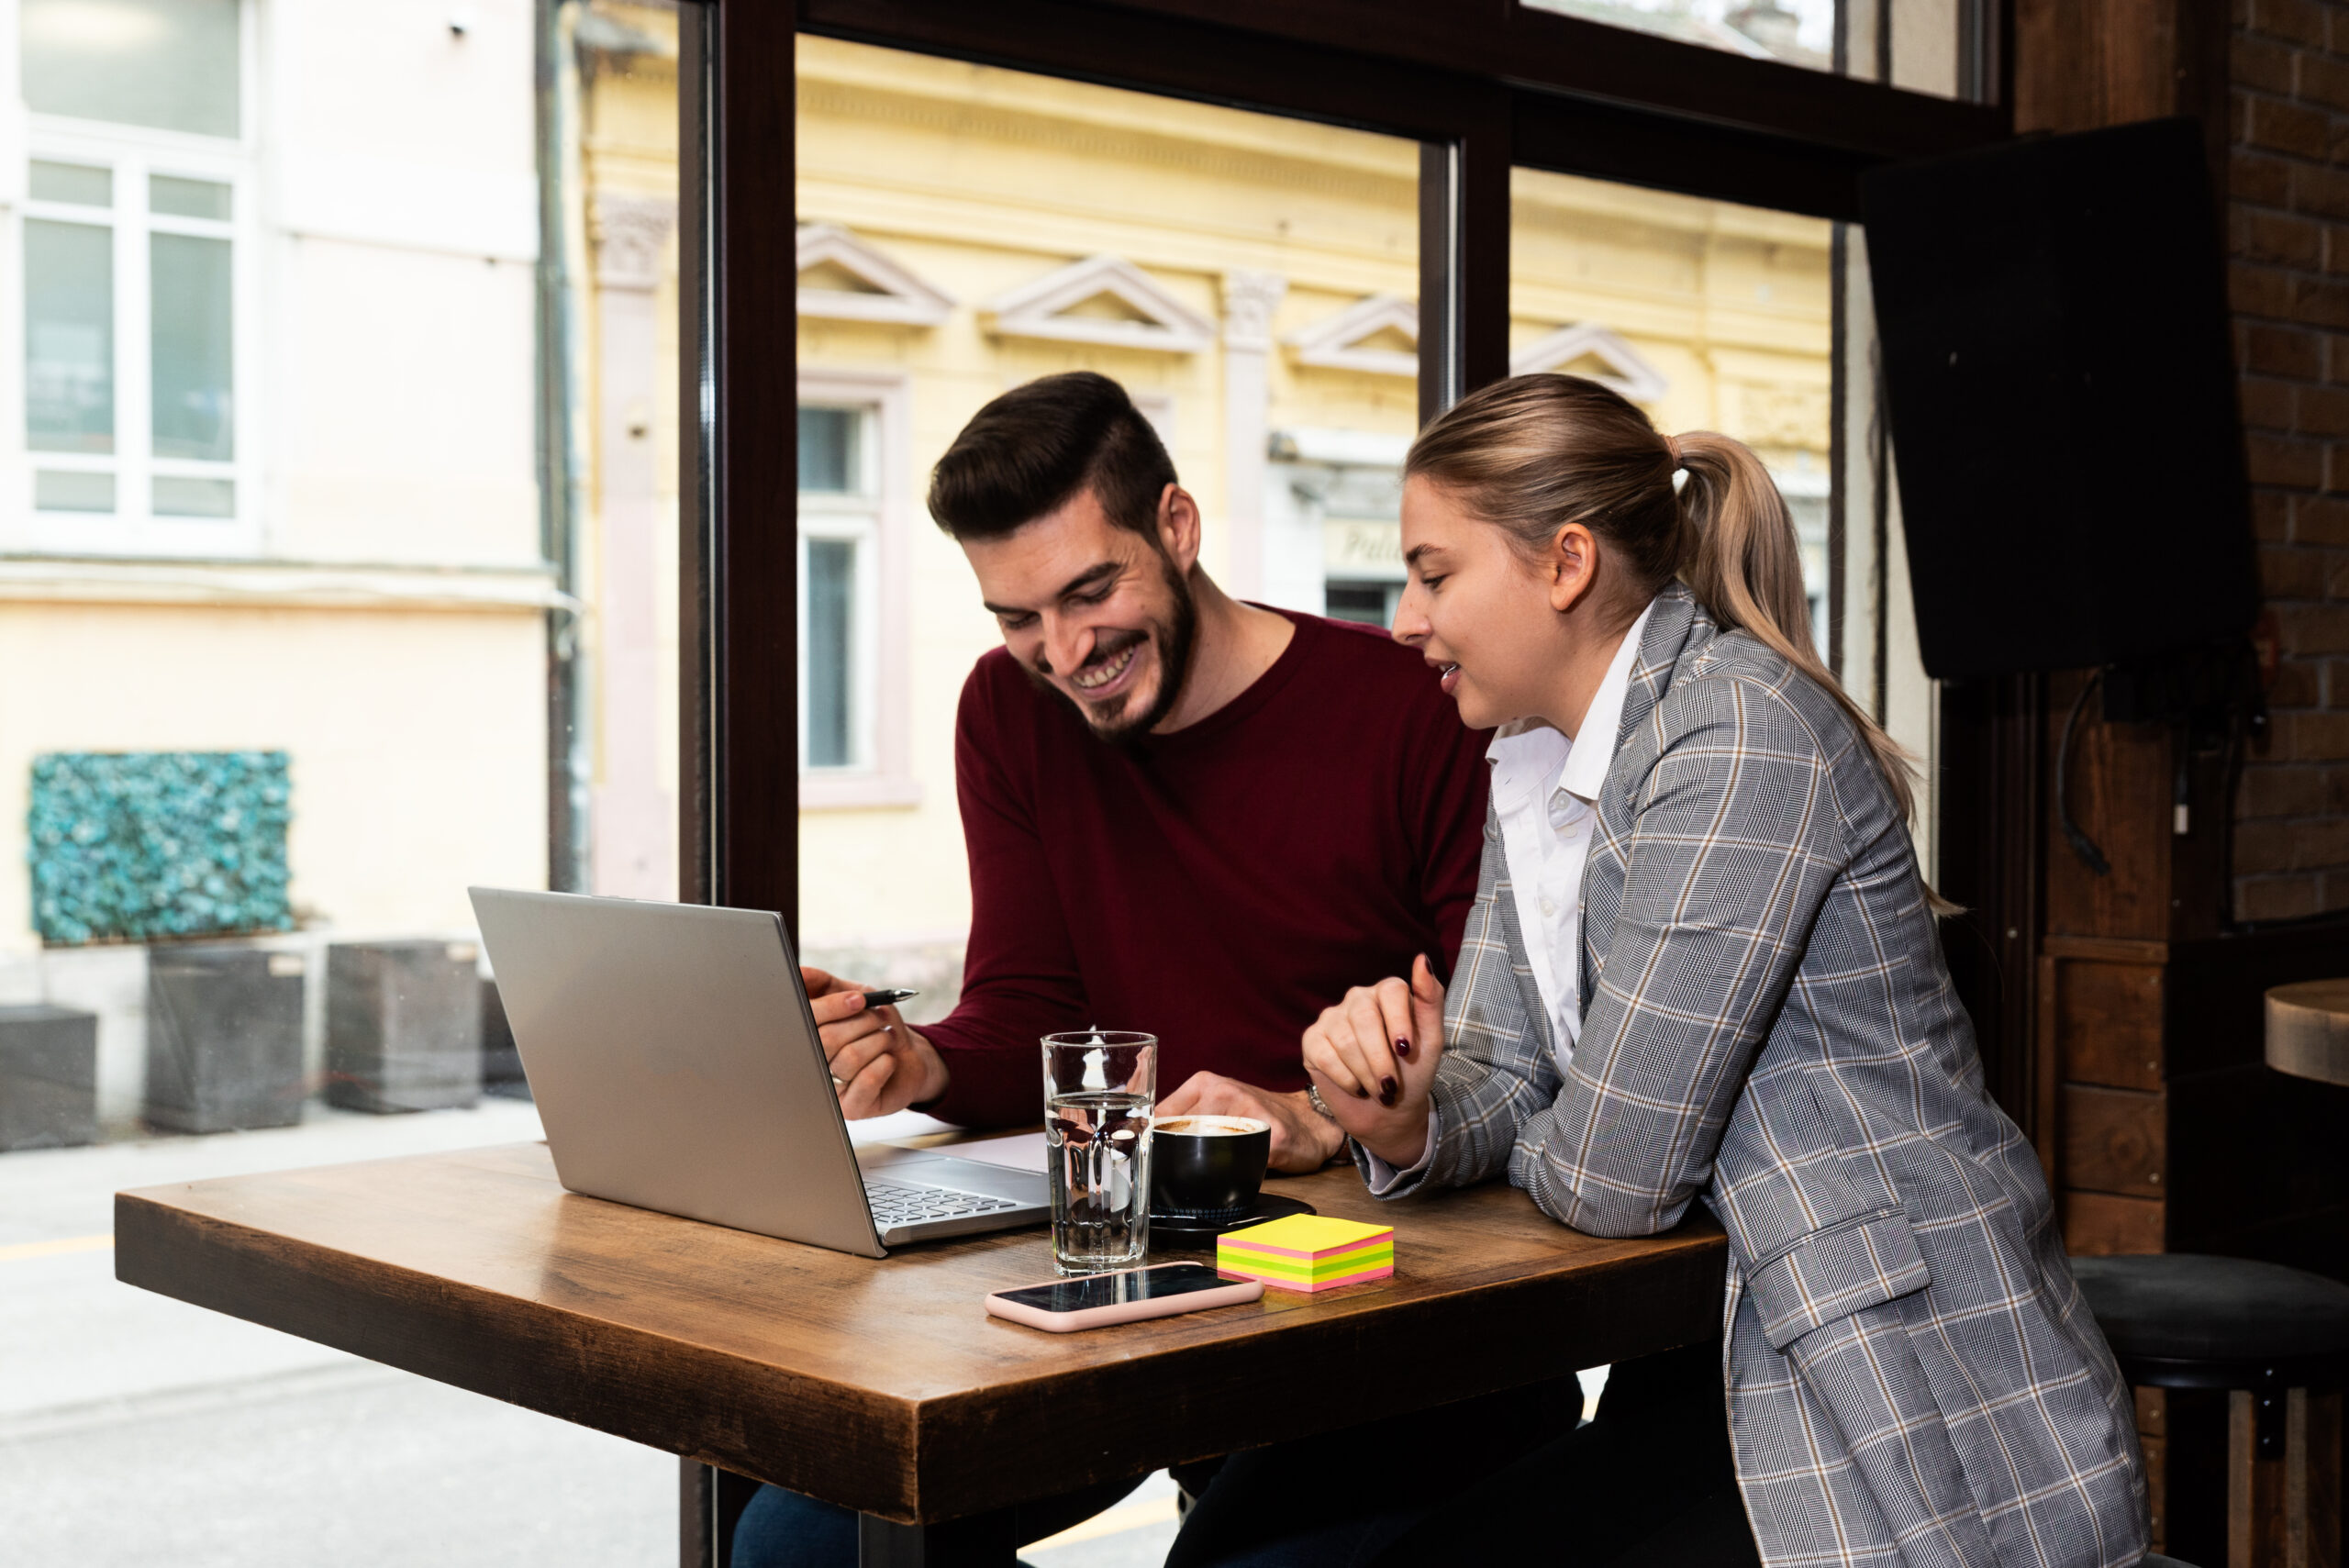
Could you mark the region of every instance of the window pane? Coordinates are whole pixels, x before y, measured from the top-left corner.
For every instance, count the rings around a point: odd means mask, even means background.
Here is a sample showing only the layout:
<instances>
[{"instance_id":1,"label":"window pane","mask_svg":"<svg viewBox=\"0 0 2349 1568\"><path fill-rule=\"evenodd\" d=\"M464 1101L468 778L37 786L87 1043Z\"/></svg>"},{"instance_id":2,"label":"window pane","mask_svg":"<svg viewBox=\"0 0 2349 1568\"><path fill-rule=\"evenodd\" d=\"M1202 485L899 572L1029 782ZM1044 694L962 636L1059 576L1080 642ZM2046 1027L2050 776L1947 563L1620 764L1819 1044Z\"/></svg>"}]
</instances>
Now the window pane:
<instances>
[{"instance_id":1,"label":"window pane","mask_svg":"<svg viewBox=\"0 0 2349 1568\"><path fill-rule=\"evenodd\" d=\"M13 144L34 204L7 222L22 477L0 501L0 550L77 588L69 603L21 584L0 602L0 1004L51 1003L61 1036L28 1078L21 1018L0 1020L0 1564L99 1561L103 1562L643 1563L675 1549L676 1461L651 1449L119 1284L105 1244L117 1188L543 1138L466 896L467 885L678 895L677 443L676 9L616 0L241 5L280 23L239 82L237 0L18 0L32 116ZM540 104L567 108L541 165ZM239 93L272 107L237 141ZM561 17L561 42L543 52L533 19ZM167 573L118 563L173 555ZM492 1495L557 1500L516 1510ZM306 1506L279 1506L294 1473Z\"/></svg>"},{"instance_id":2,"label":"window pane","mask_svg":"<svg viewBox=\"0 0 2349 1568\"><path fill-rule=\"evenodd\" d=\"M29 195L32 199L100 207L112 206L112 172L107 168L39 161L30 163Z\"/></svg>"},{"instance_id":3,"label":"window pane","mask_svg":"<svg viewBox=\"0 0 2349 1568\"><path fill-rule=\"evenodd\" d=\"M236 137L239 125L239 0L21 0L22 71L25 100L33 111L222 137Z\"/></svg>"},{"instance_id":4,"label":"window pane","mask_svg":"<svg viewBox=\"0 0 2349 1568\"><path fill-rule=\"evenodd\" d=\"M1900 88L1947 97L1980 97L1992 67L1984 21L1989 0L1519 0L1524 6L1659 35L1677 41L1870 80L1886 81Z\"/></svg>"},{"instance_id":5,"label":"window pane","mask_svg":"<svg viewBox=\"0 0 2349 1568\"><path fill-rule=\"evenodd\" d=\"M158 516L225 518L236 516L234 482L227 479L158 475L152 482L152 509Z\"/></svg>"},{"instance_id":6,"label":"window pane","mask_svg":"<svg viewBox=\"0 0 2349 1568\"><path fill-rule=\"evenodd\" d=\"M1381 571L1328 571L1330 526L1370 513L1393 529L1396 472L1417 424L1419 143L1407 139L805 35L797 47L802 492L870 494L875 531L858 557L857 614L829 635L849 634L854 684L818 687L817 562L809 564L807 761L853 760L853 773L809 779L800 824L802 952L864 983L919 986L917 1020L952 1009L970 909L952 761L955 701L976 660L1002 641L962 550L926 516L928 477L946 446L985 403L1010 388L1056 372L1095 371L1119 383L1154 429L1202 516L1201 569L1227 593L1304 614L1386 614ZM852 438L826 408L863 401L860 388L900 382L862 428ZM892 894L880 900L850 867L882 869ZM1298 493L1342 469L1335 494ZM1364 579L1371 594L1350 601L1347 582ZM841 746L835 715L859 727Z\"/></svg>"},{"instance_id":7,"label":"window pane","mask_svg":"<svg viewBox=\"0 0 2349 1568\"><path fill-rule=\"evenodd\" d=\"M861 489L858 472L857 435L862 420L858 410L804 406L798 412L799 487L802 491L834 494L853 493Z\"/></svg>"},{"instance_id":8,"label":"window pane","mask_svg":"<svg viewBox=\"0 0 2349 1568\"><path fill-rule=\"evenodd\" d=\"M1770 0L1746 4L1746 0L1522 0L1529 8L1550 11L1631 28L1698 45L1823 70L1831 68L1836 0L1788 0L1784 6Z\"/></svg>"},{"instance_id":9,"label":"window pane","mask_svg":"<svg viewBox=\"0 0 2349 1568\"><path fill-rule=\"evenodd\" d=\"M35 506L45 511L110 513L115 509L115 477L111 473L42 470L35 474Z\"/></svg>"},{"instance_id":10,"label":"window pane","mask_svg":"<svg viewBox=\"0 0 2349 1568\"><path fill-rule=\"evenodd\" d=\"M228 221L231 217L231 186L226 183L158 174L150 177L150 208L156 214Z\"/></svg>"},{"instance_id":11,"label":"window pane","mask_svg":"<svg viewBox=\"0 0 2349 1568\"><path fill-rule=\"evenodd\" d=\"M234 456L232 423L231 244L227 240L167 234L150 235L153 428L155 454L160 457L228 461Z\"/></svg>"},{"instance_id":12,"label":"window pane","mask_svg":"<svg viewBox=\"0 0 2349 1568\"><path fill-rule=\"evenodd\" d=\"M35 450L106 453L114 450L114 310L112 231L105 228L28 218L24 222L27 341L27 443Z\"/></svg>"},{"instance_id":13,"label":"window pane","mask_svg":"<svg viewBox=\"0 0 2349 1568\"><path fill-rule=\"evenodd\" d=\"M807 767L846 767L855 762L852 736L854 569L856 547L852 540L811 539L807 548Z\"/></svg>"}]
</instances>

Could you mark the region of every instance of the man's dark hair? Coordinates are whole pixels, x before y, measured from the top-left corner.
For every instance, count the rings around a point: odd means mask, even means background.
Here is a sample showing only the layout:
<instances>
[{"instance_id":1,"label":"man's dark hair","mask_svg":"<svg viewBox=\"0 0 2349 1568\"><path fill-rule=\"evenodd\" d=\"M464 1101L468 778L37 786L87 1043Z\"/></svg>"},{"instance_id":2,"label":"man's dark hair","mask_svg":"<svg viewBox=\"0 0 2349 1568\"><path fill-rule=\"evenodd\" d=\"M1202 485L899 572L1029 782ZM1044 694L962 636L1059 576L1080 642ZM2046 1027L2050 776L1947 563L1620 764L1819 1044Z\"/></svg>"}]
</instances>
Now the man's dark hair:
<instances>
[{"instance_id":1,"label":"man's dark hair","mask_svg":"<svg viewBox=\"0 0 2349 1568\"><path fill-rule=\"evenodd\" d=\"M1177 476L1163 444L1119 384L1094 372L1071 372L1033 380L993 399L972 418L935 466L928 504L938 525L959 541L1000 538L1065 504L1082 491L1090 488L1111 522L1154 539L1160 496Z\"/></svg>"}]
</instances>

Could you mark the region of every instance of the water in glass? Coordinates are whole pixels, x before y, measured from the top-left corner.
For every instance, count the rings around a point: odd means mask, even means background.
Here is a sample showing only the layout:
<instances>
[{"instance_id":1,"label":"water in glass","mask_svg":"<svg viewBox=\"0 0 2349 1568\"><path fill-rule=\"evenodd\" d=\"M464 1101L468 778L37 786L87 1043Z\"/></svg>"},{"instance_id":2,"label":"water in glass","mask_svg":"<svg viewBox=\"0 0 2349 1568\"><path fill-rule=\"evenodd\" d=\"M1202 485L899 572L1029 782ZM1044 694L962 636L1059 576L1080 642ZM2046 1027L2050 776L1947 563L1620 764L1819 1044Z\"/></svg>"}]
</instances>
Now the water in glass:
<instances>
[{"instance_id":1,"label":"water in glass","mask_svg":"<svg viewBox=\"0 0 2349 1568\"><path fill-rule=\"evenodd\" d=\"M1146 1035L1104 1033L1047 1038L1045 1119L1052 1190L1054 1258L1060 1273L1074 1274L1132 1267L1143 1262L1146 1254L1155 1040Z\"/></svg>"}]
</instances>

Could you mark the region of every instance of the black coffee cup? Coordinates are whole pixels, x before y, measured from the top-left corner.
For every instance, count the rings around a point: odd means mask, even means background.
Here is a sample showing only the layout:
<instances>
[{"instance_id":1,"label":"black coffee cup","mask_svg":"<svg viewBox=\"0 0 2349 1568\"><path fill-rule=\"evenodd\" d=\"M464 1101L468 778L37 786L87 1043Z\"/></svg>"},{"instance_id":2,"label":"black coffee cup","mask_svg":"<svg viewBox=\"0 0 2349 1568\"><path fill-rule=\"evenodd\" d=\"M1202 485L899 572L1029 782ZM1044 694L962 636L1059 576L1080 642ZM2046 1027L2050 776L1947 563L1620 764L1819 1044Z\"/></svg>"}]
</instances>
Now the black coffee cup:
<instances>
[{"instance_id":1,"label":"black coffee cup","mask_svg":"<svg viewBox=\"0 0 2349 1568\"><path fill-rule=\"evenodd\" d=\"M1152 1158L1153 1210L1164 1216L1209 1219L1234 1218L1255 1206L1269 1161L1270 1127L1261 1119L1217 1115L1187 1115L1158 1119L1153 1123Z\"/></svg>"}]
</instances>

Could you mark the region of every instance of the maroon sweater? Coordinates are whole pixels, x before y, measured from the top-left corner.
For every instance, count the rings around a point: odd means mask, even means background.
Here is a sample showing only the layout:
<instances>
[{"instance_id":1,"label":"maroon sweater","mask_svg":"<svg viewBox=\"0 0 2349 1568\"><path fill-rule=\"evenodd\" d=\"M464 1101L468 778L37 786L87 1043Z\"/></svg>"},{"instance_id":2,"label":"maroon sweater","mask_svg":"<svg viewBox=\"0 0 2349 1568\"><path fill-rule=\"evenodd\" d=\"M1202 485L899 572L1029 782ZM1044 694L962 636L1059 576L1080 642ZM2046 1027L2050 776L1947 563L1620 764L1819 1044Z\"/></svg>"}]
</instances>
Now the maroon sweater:
<instances>
[{"instance_id":1,"label":"maroon sweater","mask_svg":"<svg viewBox=\"0 0 2349 1568\"><path fill-rule=\"evenodd\" d=\"M958 788L973 884L974 917L961 1001L951 1017L922 1030L946 1059L952 1084L930 1113L967 1126L1034 1122L1041 1111L1041 1035L1095 1026L1158 1035L1162 1095L1205 1069L1281 1092L1308 1086L1298 1051L1303 1029L1350 987L1401 973L1423 951L1446 973L1475 894L1486 797L1486 734L1467 730L1419 654L1373 628L1290 613L1296 633L1275 664L1238 697L1197 724L1121 749L1100 741L1060 697L1037 689L1002 649L980 659L962 694L956 744Z\"/></svg>"}]
</instances>

